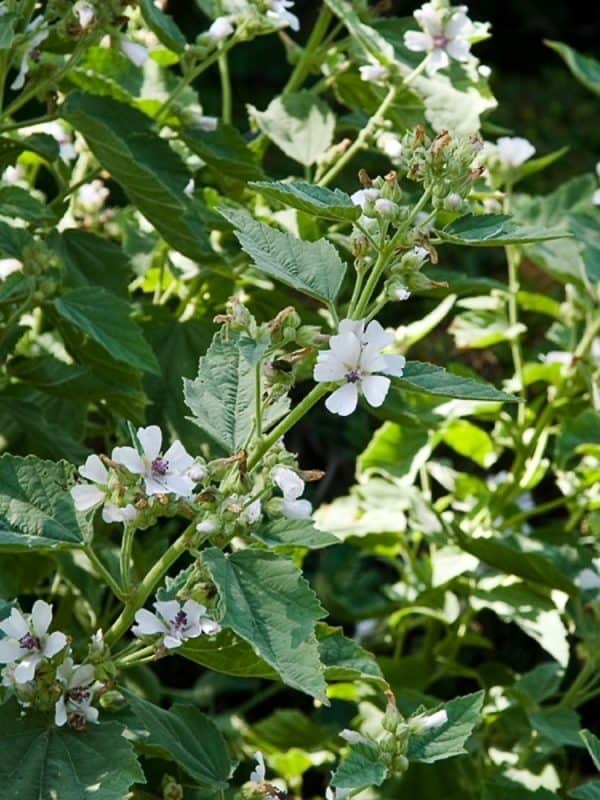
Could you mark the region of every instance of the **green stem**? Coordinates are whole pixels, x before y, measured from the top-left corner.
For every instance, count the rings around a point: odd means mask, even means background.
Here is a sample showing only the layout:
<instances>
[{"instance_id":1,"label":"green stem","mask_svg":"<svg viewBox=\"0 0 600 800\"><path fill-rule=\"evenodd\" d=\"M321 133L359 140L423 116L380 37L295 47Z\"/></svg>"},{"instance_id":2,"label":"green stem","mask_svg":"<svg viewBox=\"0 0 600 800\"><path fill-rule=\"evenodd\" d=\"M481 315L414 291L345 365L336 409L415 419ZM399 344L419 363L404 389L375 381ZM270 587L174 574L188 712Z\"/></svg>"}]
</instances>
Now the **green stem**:
<instances>
[{"instance_id":1,"label":"green stem","mask_svg":"<svg viewBox=\"0 0 600 800\"><path fill-rule=\"evenodd\" d=\"M318 182L318 186L327 186L345 167L364 146L375 130L383 122L386 112L392 104L396 96L398 89L397 85L392 85L388 90L383 100L369 121L361 131L354 142Z\"/></svg>"},{"instance_id":2,"label":"green stem","mask_svg":"<svg viewBox=\"0 0 600 800\"><path fill-rule=\"evenodd\" d=\"M125 600L125 593L119 584L95 552L92 546L89 545L85 547L85 553L86 555L97 571L102 577L113 593L118 599L124 602Z\"/></svg>"},{"instance_id":3,"label":"green stem","mask_svg":"<svg viewBox=\"0 0 600 800\"><path fill-rule=\"evenodd\" d=\"M129 593L131 586L131 566L133 542L136 530L132 525L125 524L120 554L120 565L121 581L126 593Z\"/></svg>"},{"instance_id":4,"label":"green stem","mask_svg":"<svg viewBox=\"0 0 600 800\"><path fill-rule=\"evenodd\" d=\"M386 250L381 250L379 255L355 307L350 307L348 311L349 318L354 319L360 319L364 313L365 309L376 286L388 262L388 255Z\"/></svg>"},{"instance_id":5,"label":"green stem","mask_svg":"<svg viewBox=\"0 0 600 800\"><path fill-rule=\"evenodd\" d=\"M310 71L314 53L323 41L332 18L332 13L327 5L323 4L319 12L317 19L301 55L281 93L286 94L294 92L298 90L304 82Z\"/></svg>"},{"instance_id":6,"label":"green stem","mask_svg":"<svg viewBox=\"0 0 600 800\"><path fill-rule=\"evenodd\" d=\"M569 499L568 497L559 497L545 503L541 504L530 510L521 512L512 516L504 522L505 527L511 527L521 523L535 516L539 516L561 507L568 503Z\"/></svg>"},{"instance_id":7,"label":"green stem","mask_svg":"<svg viewBox=\"0 0 600 800\"><path fill-rule=\"evenodd\" d=\"M575 707L578 703L578 696L583 692L589 692L589 686L586 686L592 678L595 683L595 672L597 675L598 669L598 665L587 660L582 669L564 695L560 703L561 706L566 706Z\"/></svg>"},{"instance_id":8,"label":"green stem","mask_svg":"<svg viewBox=\"0 0 600 800\"><path fill-rule=\"evenodd\" d=\"M255 467L260 461L266 452L275 444L325 395L329 391L328 384L318 383L311 391L290 413L287 417L280 422L262 441L254 452L249 458L247 467L249 471Z\"/></svg>"},{"instance_id":9,"label":"green stem","mask_svg":"<svg viewBox=\"0 0 600 800\"><path fill-rule=\"evenodd\" d=\"M262 437L262 362L260 362L256 365L255 374L255 412L256 436L259 441Z\"/></svg>"},{"instance_id":10,"label":"green stem","mask_svg":"<svg viewBox=\"0 0 600 800\"><path fill-rule=\"evenodd\" d=\"M105 641L109 646L113 646L129 629L134 619L136 611L143 606L150 595L169 569L188 548L192 537L195 531L195 522L189 525L179 537L170 546L150 570L139 585L135 592L131 594L119 616L106 634Z\"/></svg>"},{"instance_id":11,"label":"green stem","mask_svg":"<svg viewBox=\"0 0 600 800\"><path fill-rule=\"evenodd\" d=\"M140 646L138 641L138 648L123 656L119 655L115 662L117 667L132 667L149 655L155 656L154 655L156 651L156 646L155 644Z\"/></svg>"},{"instance_id":12,"label":"green stem","mask_svg":"<svg viewBox=\"0 0 600 800\"><path fill-rule=\"evenodd\" d=\"M29 127L53 121L59 118L59 115L55 113L51 113L36 118L20 121L3 126L0 129L0 133L3 133L20 129L25 127Z\"/></svg>"},{"instance_id":13,"label":"green stem","mask_svg":"<svg viewBox=\"0 0 600 800\"><path fill-rule=\"evenodd\" d=\"M232 92L231 83L227 53L221 52L218 62L221 83L222 97L222 119L225 124L231 124L232 120ZM219 50L223 50L222 44Z\"/></svg>"}]
</instances>

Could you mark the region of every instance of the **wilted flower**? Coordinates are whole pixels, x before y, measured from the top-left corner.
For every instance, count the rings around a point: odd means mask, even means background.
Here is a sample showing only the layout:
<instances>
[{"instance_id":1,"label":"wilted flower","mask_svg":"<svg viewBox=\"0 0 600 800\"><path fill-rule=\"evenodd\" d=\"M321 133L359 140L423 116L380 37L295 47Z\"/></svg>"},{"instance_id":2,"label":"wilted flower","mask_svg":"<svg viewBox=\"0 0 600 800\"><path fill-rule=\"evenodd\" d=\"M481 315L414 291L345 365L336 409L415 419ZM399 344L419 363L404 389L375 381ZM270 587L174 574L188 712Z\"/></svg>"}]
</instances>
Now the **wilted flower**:
<instances>
[{"instance_id":1,"label":"wilted flower","mask_svg":"<svg viewBox=\"0 0 600 800\"><path fill-rule=\"evenodd\" d=\"M7 637L0 641L0 663L14 665L14 679L17 684L23 684L33 680L37 666L44 658L51 659L68 645L66 634L56 631L48 635L48 630L52 621L52 606L41 599L35 601L30 615L24 615L20 610L13 608L9 617L0 623L0 629Z\"/></svg>"},{"instance_id":2,"label":"wilted flower","mask_svg":"<svg viewBox=\"0 0 600 800\"><path fill-rule=\"evenodd\" d=\"M120 41L120 48L124 55L137 67L142 67L148 58L148 49L144 46L131 40L123 37Z\"/></svg>"},{"instance_id":3,"label":"wilted flower","mask_svg":"<svg viewBox=\"0 0 600 800\"><path fill-rule=\"evenodd\" d=\"M86 722L97 723L99 714L98 710L92 706L94 694L95 670L94 666L90 664L76 666L71 658L67 658L57 669L57 680L64 686L64 692L55 705L55 722L56 726L62 726L71 721L76 722L78 726Z\"/></svg>"},{"instance_id":4,"label":"wilted flower","mask_svg":"<svg viewBox=\"0 0 600 800\"><path fill-rule=\"evenodd\" d=\"M373 319L366 327L363 320L344 319L340 322L338 334L331 337L329 350L319 352L314 371L314 379L318 382L346 382L328 397L325 404L329 411L344 416L351 414L356 408L360 390L371 406L378 407L384 402L391 382L385 375L402 376L406 361L402 355L383 355L382 350L394 340L393 335L386 333L380 324Z\"/></svg>"},{"instance_id":5,"label":"wilted flower","mask_svg":"<svg viewBox=\"0 0 600 800\"><path fill-rule=\"evenodd\" d=\"M14 90L19 90L24 86L26 78L30 68L29 61L36 52L39 46L49 35L49 30L45 27L41 27L45 25L44 16L38 15L26 26L26 33L31 34L26 44L26 48L22 59L18 75L11 84L10 88Z\"/></svg>"},{"instance_id":6,"label":"wilted flower","mask_svg":"<svg viewBox=\"0 0 600 800\"><path fill-rule=\"evenodd\" d=\"M71 488L70 492L77 510L86 511L104 503L101 516L106 523L118 522L129 522L135 519L137 515L137 511L131 503L121 507L111 502L105 502L111 493L109 486L109 472L101 460L97 455L90 455L86 460L85 464L79 467L78 471L80 475L92 483L78 484Z\"/></svg>"},{"instance_id":7,"label":"wilted flower","mask_svg":"<svg viewBox=\"0 0 600 800\"><path fill-rule=\"evenodd\" d=\"M208 35L217 43L218 43L224 40L234 33L234 28L228 16L220 16L215 19L208 29Z\"/></svg>"},{"instance_id":8,"label":"wilted flower","mask_svg":"<svg viewBox=\"0 0 600 800\"><path fill-rule=\"evenodd\" d=\"M497 141L498 156L504 165L510 167L517 167L521 165L531 157L536 151L534 146L526 139L522 137L500 137Z\"/></svg>"},{"instance_id":9,"label":"wilted flower","mask_svg":"<svg viewBox=\"0 0 600 800\"><path fill-rule=\"evenodd\" d=\"M153 604L156 614L144 609L137 610L135 617L136 625L132 627L133 634L138 637L161 634L164 647L168 649L176 649L189 639L196 638L202 635L214 635L221 630L219 623L205 616L207 608L193 600L187 600L182 607L178 601L158 601Z\"/></svg>"},{"instance_id":10,"label":"wilted flower","mask_svg":"<svg viewBox=\"0 0 600 800\"><path fill-rule=\"evenodd\" d=\"M123 466L132 473L143 477L147 495L171 493L179 497L189 497L193 492L195 483L187 472L195 463L193 457L189 455L179 440L175 441L165 453L161 455L162 433L158 426L153 425L138 429L137 436L142 450L141 454L133 447L115 447L112 453L112 459Z\"/></svg>"},{"instance_id":11,"label":"wilted flower","mask_svg":"<svg viewBox=\"0 0 600 800\"><path fill-rule=\"evenodd\" d=\"M360 65L359 70L362 80L367 82L378 83L384 80L388 74L387 68L379 64Z\"/></svg>"},{"instance_id":12,"label":"wilted flower","mask_svg":"<svg viewBox=\"0 0 600 800\"><path fill-rule=\"evenodd\" d=\"M298 17L289 11L294 5L294 0L270 0L270 7L266 14L267 18L282 28L288 26L293 30L297 32L300 28L300 23Z\"/></svg>"},{"instance_id":13,"label":"wilted flower","mask_svg":"<svg viewBox=\"0 0 600 800\"><path fill-rule=\"evenodd\" d=\"M428 2L414 12L414 16L421 27L423 32L407 31L404 35L404 44L410 50L416 52L425 52L429 54L426 66L427 73L431 75L448 66L451 58L460 61L467 61L470 57L470 50L471 44L467 37L472 27L471 21L466 14L467 6L458 6L454 8L445 8L432 2Z\"/></svg>"},{"instance_id":14,"label":"wilted flower","mask_svg":"<svg viewBox=\"0 0 600 800\"><path fill-rule=\"evenodd\" d=\"M284 516L290 519L304 519L309 517L312 513L312 505L308 500L300 499L305 487L305 483L295 471L283 466L278 466L273 471L273 479L283 494L283 501L281 511Z\"/></svg>"}]
</instances>

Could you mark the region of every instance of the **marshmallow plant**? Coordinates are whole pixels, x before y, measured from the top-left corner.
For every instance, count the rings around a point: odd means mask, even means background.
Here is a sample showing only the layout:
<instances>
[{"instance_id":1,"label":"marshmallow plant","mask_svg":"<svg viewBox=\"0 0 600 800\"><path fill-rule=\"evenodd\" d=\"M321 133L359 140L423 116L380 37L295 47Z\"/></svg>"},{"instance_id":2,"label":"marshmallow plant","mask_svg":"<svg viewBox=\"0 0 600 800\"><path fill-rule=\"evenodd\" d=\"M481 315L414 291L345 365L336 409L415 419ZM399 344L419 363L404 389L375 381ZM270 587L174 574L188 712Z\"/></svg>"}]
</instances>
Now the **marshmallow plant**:
<instances>
[{"instance_id":1,"label":"marshmallow plant","mask_svg":"<svg viewBox=\"0 0 600 800\"><path fill-rule=\"evenodd\" d=\"M3 798L79 800L306 797L436 797L441 784L450 799L567 796L586 767L577 750L579 711L598 696L599 463L597 175L580 176L546 198L517 193L516 186L563 153L540 154L519 132L484 141L480 119L495 105L476 47L488 30L465 6L431 0L400 21L365 0L325 0L302 8L291 0L197 0L193 20L164 0L50 0L46 3L0 0L0 134L3 156L0 220L0 714ZM267 100L239 70L253 52L291 64L282 92ZM558 44L571 69L594 82L594 68ZM596 752L591 732L581 742Z\"/></svg>"}]
</instances>

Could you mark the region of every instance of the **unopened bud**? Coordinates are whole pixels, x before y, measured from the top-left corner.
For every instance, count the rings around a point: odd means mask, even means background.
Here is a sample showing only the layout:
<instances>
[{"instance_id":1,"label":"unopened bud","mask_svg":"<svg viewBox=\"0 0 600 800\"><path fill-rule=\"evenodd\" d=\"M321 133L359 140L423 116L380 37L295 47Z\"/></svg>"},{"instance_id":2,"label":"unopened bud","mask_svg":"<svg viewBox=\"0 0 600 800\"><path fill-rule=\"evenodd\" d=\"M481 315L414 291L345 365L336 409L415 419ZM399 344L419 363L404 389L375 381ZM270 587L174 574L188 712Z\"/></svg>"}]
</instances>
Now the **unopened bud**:
<instances>
[{"instance_id":1,"label":"unopened bud","mask_svg":"<svg viewBox=\"0 0 600 800\"><path fill-rule=\"evenodd\" d=\"M457 192L452 192L448 194L443 203L443 206L445 210L453 212L458 212L464 207L464 202L462 198Z\"/></svg>"},{"instance_id":2,"label":"unopened bud","mask_svg":"<svg viewBox=\"0 0 600 800\"><path fill-rule=\"evenodd\" d=\"M399 206L391 200L382 197L375 201L374 208L377 215L387 219L392 219L399 213Z\"/></svg>"}]
</instances>

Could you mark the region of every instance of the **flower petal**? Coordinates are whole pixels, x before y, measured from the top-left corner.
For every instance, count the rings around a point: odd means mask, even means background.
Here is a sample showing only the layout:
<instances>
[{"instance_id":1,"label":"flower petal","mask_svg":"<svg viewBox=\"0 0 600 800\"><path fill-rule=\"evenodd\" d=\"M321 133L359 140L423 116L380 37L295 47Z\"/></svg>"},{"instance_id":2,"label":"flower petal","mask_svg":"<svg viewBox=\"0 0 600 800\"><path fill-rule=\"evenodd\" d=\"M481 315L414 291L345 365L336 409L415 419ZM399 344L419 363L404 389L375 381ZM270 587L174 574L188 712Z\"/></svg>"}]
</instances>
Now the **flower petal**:
<instances>
[{"instance_id":1,"label":"flower petal","mask_svg":"<svg viewBox=\"0 0 600 800\"><path fill-rule=\"evenodd\" d=\"M43 648L43 655L48 658L51 658L65 648L68 643L67 639L64 633L56 631L48 636Z\"/></svg>"},{"instance_id":2,"label":"flower petal","mask_svg":"<svg viewBox=\"0 0 600 800\"><path fill-rule=\"evenodd\" d=\"M430 55L427 63L426 70L429 75L433 75L441 69L446 68L449 64L449 58L447 53L442 49L436 48Z\"/></svg>"},{"instance_id":3,"label":"flower petal","mask_svg":"<svg viewBox=\"0 0 600 800\"><path fill-rule=\"evenodd\" d=\"M160 454L162 443L162 432L159 426L151 425L152 426L138 428L137 436L144 452L149 460L153 460Z\"/></svg>"},{"instance_id":4,"label":"flower petal","mask_svg":"<svg viewBox=\"0 0 600 800\"><path fill-rule=\"evenodd\" d=\"M382 405L388 392L391 382L389 378L377 375L371 375L362 380L361 387L367 401L372 407L378 407Z\"/></svg>"},{"instance_id":5,"label":"flower petal","mask_svg":"<svg viewBox=\"0 0 600 800\"><path fill-rule=\"evenodd\" d=\"M326 408L332 413L342 416L348 416L356 409L358 400L358 392L356 384L347 383L334 391L326 400L325 403Z\"/></svg>"},{"instance_id":6,"label":"flower petal","mask_svg":"<svg viewBox=\"0 0 600 800\"><path fill-rule=\"evenodd\" d=\"M65 700L63 695L55 704L55 713L54 720L56 726L60 727L64 726L67 722L67 717Z\"/></svg>"},{"instance_id":7,"label":"flower petal","mask_svg":"<svg viewBox=\"0 0 600 800\"><path fill-rule=\"evenodd\" d=\"M404 44L407 49L414 52L427 52L433 49L433 41L430 35L426 33L414 31L406 31L404 35Z\"/></svg>"},{"instance_id":8,"label":"flower petal","mask_svg":"<svg viewBox=\"0 0 600 800\"><path fill-rule=\"evenodd\" d=\"M332 355L330 351L326 351L319 354L319 358L314 368L313 377L316 382L327 382L344 380L347 370L344 365L339 359Z\"/></svg>"},{"instance_id":9,"label":"flower petal","mask_svg":"<svg viewBox=\"0 0 600 800\"><path fill-rule=\"evenodd\" d=\"M282 515L289 519L306 519L310 517L313 511L311 503L305 499L301 499L297 500L284 500L282 507Z\"/></svg>"},{"instance_id":10,"label":"flower petal","mask_svg":"<svg viewBox=\"0 0 600 800\"><path fill-rule=\"evenodd\" d=\"M42 600L36 600L32 608L31 617L31 627L34 634L37 638L42 638L47 632L52 620L52 605L49 604Z\"/></svg>"},{"instance_id":11,"label":"flower petal","mask_svg":"<svg viewBox=\"0 0 600 800\"><path fill-rule=\"evenodd\" d=\"M164 646L168 649L174 649L180 647L183 643L181 639L169 634L164 636L163 642Z\"/></svg>"},{"instance_id":12,"label":"flower petal","mask_svg":"<svg viewBox=\"0 0 600 800\"><path fill-rule=\"evenodd\" d=\"M179 440L176 440L165 453L163 459L168 462L170 472L177 472L182 473L189 469L194 463L194 459L187 451L183 445Z\"/></svg>"},{"instance_id":13,"label":"flower petal","mask_svg":"<svg viewBox=\"0 0 600 800\"><path fill-rule=\"evenodd\" d=\"M71 488L70 493L77 511L86 511L103 502L105 498L105 493L95 485L89 484L80 484Z\"/></svg>"},{"instance_id":14,"label":"flower petal","mask_svg":"<svg viewBox=\"0 0 600 800\"><path fill-rule=\"evenodd\" d=\"M446 46L446 51L451 58L460 61L467 61L470 57L470 42L463 38L459 38L452 39Z\"/></svg>"},{"instance_id":15,"label":"flower petal","mask_svg":"<svg viewBox=\"0 0 600 800\"><path fill-rule=\"evenodd\" d=\"M29 632L29 624L19 609L13 608L8 618L0 622L0 629L8 636L19 640Z\"/></svg>"},{"instance_id":16,"label":"flower petal","mask_svg":"<svg viewBox=\"0 0 600 800\"><path fill-rule=\"evenodd\" d=\"M143 460L134 447L124 446L126 447L115 447L112 452L111 456L112 460L128 469L132 474L144 474L146 471L146 467Z\"/></svg>"},{"instance_id":17,"label":"flower petal","mask_svg":"<svg viewBox=\"0 0 600 800\"><path fill-rule=\"evenodd\" d=\"M399 377L403 376L403 372L406 365L406 358L401 355L384 355L383 357L385 361L385 369L383 370L385 374Z\"/></svg>"},{"instance_id":18,"label":"flower petal","mask_svg":"<svg viewBox=\"0 0 600 800\"><path fill-rule=\"evenodd\" d=\"M82 466L79 467L78 471L81 476L95 483L106 485L108 481L108 471L100 458L96 455L90 455Z\"/></svg>"},{"instance_id":19,"label":"flower petal","mask_svg":"<svg viewBox=\"0 0 600 800\"><path fill-rule=\"evenodd\" d=\"M24 684L34 679L35 671L37 664L41 661L41 656L37 654L33 654L21 660L21 661L15 669L14 674L15 681L20 684Z\"/></svg>"},{"instance_id":20,"label":"flower petal","mask_svg":"<svg viewBox=\"0 0 600 800\"><path fill-rule=\"evenodd\" d=\"M358 365L361 352L361 343L359 338L353 333L347 332L330 337L330 349L334 356L348 369L355 369Z\"/></svg>"},{"instance_id":21,"label":"flower petal","mask_svg":"<svg viewBox=\"0 0 600 800\"><path fill-rule=\"evenodd\" d=\"M303 494L305 486L304 482L296 472L284 466L277 466L273 472L273 479L282 492L285 500L295 500Z\"/></svg>"},{"instance_id":22,"label":"flower petal","mask_svg":"<svg viewBox=\"0 0 600 800\"><path fill-rule=\"evenodd\" d=\"M153 613L146 609L141 609L136 612L135 617L136 625L131 629L135 636L153 635L159 633L164 633L168 630L166 625Z\"/></svg>"},{"instance_id":23,"label":"flower petal","mask_svg":"<svg viewBox=\"0 0 600 800\"><path fill-rule=\"evenodd\" d=\"M10 664L16 661L25 652L20 646L17 641L12 640L2 640L0 643L0 663L5 664Z\"/></svg>"},{"instance_id":24,"label":"flower petal","mask_svg":"<svg viewBox=\"0 0 600 800\"><path fill-rule=\"evenodd\" d=\"M175 619L182 609L180 603L174 600L170 601L156 601L153 605L159 617L166 621L171 622Z\"/></svg>"},{"instance_id":25,"label":"flower petal","mask_svg":"<svg viewBox=\"0 0 600 800\"><path fill-rule=\"evenodd\" d=\"M382 349L391 344L394 340L394 334L386 331L380 323L376 320L372 320L367 327L364 334L364 340L365 344L374 346Z\"/></svg>"}]
</instances>

